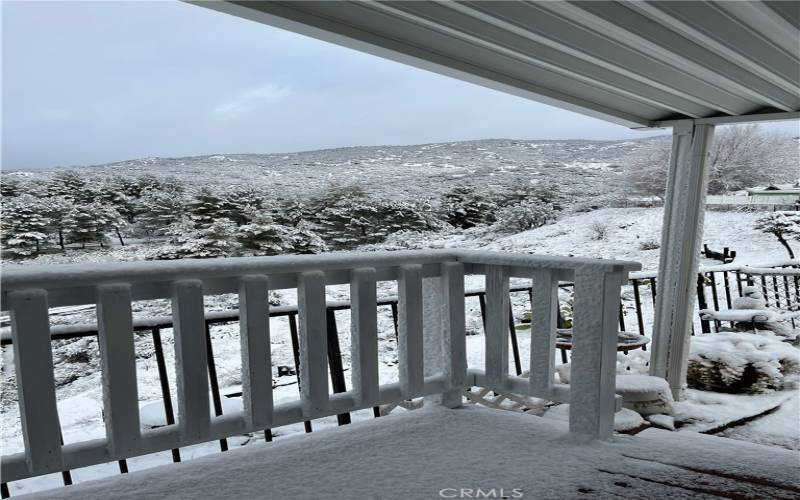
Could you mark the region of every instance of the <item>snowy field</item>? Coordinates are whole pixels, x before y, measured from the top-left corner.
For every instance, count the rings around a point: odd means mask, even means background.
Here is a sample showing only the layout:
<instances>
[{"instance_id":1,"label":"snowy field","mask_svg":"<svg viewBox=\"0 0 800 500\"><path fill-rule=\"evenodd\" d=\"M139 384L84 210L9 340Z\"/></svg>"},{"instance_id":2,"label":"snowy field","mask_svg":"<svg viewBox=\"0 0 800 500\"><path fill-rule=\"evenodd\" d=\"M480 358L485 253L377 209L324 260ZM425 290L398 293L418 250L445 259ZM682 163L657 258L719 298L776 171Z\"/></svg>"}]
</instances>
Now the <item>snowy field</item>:
<instances>
[{"instance_id":1,"label":"snowy field","mask_svg":"<svg viewBox=\"0 0 800 500\"><path fill-rule=\"evenodd\" d=\"M632 260L642 262L644 270L657 270L659 250L650 247L660 239L661 209L605 209L568 216L553 224L511 236L499 236L476 230L464 230L445 234L399 235L369 249L390 248L481 248L489 250ZM102 398L96 341L92 338L57 342L54 351L58 402L65 443L103 437ZM706 421L709 425L734 419L755 407L768 409L785 400L791 399L763 420L730 430L725 435L737 439L798 449L800 444L796 422L798 398L788 391L754 396L718 395L693 391L691 398L679 408L688 421ZM720 251L724 245L738 252L736 263L757 264L786 258L784 250L773 237L753 230L753 222L758 214L710 211L706 216L703 242ZM163 425L163 409L152 340L148 334L141 334L136 343L139 392L143 425ZM223 394L239 392L241 383L238 323L213 327L211 333L219 383ZM22 447L10 349L3 348L3 413L1 434L4 454L19 451ZM138 260L147 257L153 242L138 240L127 246L101 250L72 251L66 256L53 254L26 261L24 265L99 261ZM397 349L389 307L383 307L379 314L380 384L397 381ZM477 300L469 300L467 306L468 358L470 366L481 366L483 359L483 336ZM272 318L272 366L294 366L288 324L285 318ZM72 308L52 317L52 324L91 323L95 321L93 308ZM646 372L649 352L636 351L627 356L620 355L620 373ZM276 377L275 403L299 399L295 376ZM349 387L349 311L337 312L341 349ZM58 474L12 484L12 494L58 486L61 480ZM170 314L170 304L164 300L134 304L134 318ZM118 473L116 463L74 471L72 478L76 481ZM129 469L136 470L171 461L170 452L129 460ZM174 355L171 330L163 330L170 387L175 388ZM228 310L236 307L236 298L231 296L206 297L207 310ZM184 459L216 452L219 444L209 443L180 450ZM285 305L297 304L294 291L280 290L273 294L273 302ZM518 332L523 367L529 355L529 333L523 329ZM348 300L348 289L342 286L328 287L328 301ZM264 440L264 436L254 435L228 439L229 446L234 447ZM303 432L302 423L273 430L276 437ZM528 306L524 296L512 299L515 316L519 319ZM381 283L378 292L379 298L396 294L393 284ZM315 430L336 425L335 417L313 422ZM241 405L238 398L223 398L227 411ZM468 277L467 288L482 288L482 279ZM372 418L370 410L353 414L354 421ZM604 227L602 238L598 238L598 226ZM700 430L688 425L683 430ZM709 266L717 261L703 261Z\"/></svg>"}]
</instances>

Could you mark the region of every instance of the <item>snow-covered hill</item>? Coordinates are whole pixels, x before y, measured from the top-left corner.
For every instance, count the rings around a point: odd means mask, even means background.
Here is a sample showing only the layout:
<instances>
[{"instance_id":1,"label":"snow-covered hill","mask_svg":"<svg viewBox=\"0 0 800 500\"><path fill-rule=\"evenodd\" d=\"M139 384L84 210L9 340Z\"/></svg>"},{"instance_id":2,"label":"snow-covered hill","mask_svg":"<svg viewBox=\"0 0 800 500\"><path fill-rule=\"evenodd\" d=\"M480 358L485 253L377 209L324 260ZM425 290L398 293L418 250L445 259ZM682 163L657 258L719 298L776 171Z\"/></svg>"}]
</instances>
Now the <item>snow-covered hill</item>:
<instances>
[{"instance_id":1,"label":"snow-covered hill","mask_svg":"<svg viewBox=\"0 0 800 500\"><path fill-rule=\"evenodd\" d=\"M633 160L649 153L654 138L640 140L608 141L571 140L567 141L516 140L500 139L404 146L353 147L283 154L237 154L171 158L146 158L101 165L76 167L82 174L104 176L115 174L174 176L195 187L223 187L233 185L245 185L278 195L308 194L332 182L344 184L357 183L376 194L393 198L434 197L453 184L474 183L488 189L543 182L557 182L567 191L600 194L621 185L622 169ZM29 177L50 174L42 171L23 173Z\"/></svg>"}]
</instances>

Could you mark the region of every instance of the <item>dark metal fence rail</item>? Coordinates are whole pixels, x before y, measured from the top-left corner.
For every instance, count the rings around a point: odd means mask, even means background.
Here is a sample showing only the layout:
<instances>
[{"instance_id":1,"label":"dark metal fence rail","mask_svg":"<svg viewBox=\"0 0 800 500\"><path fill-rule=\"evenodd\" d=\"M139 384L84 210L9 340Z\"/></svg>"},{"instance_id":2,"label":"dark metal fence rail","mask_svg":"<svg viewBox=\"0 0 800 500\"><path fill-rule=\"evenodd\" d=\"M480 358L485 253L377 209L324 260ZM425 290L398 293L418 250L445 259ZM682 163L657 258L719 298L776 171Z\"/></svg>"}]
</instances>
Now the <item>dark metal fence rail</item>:
<instances>
[{"instance_id":1,"label":"dark metal fence rail","mask_svg":"<svg viewBox=\"0 0 800 500\"><path fill-rule=\"evenodd\" d=\"M698 272L698 304L700 309L725 307L731 309L733 298L741 296L744 284L760 286L768 305L790 307L798 304L800 296L800 276L749 274L739 270ZM161 331L172 327L172 316L164 316L134 321L134 334L152 336L166 423L171 425L176 423L167 371ZM339 341L335 312L350 309L350 302L329 302L327 306L328 356L333 393L347 392ZM207 312L205 322L205 333L207 345L207 360L214 411L217 416L223 414L222 397L236 397L239 393L221 394L216 370L211 333L211 327L240 321L238 311ZM633 313L639 335L649 335L652 326L644 323L643 307L654 307L657 288L655 276L633 278L629 280L633 296ZM299 391L300 378L299 371L298 311L296 306L278 306L270 308L269 317L287 317L294 360L294 367ZM98 336L96 324L58 326L52 327L52 341ZM516 375L523 373L513 309L509 311L509 328L511 349ZM377 301L378 307L389 307L392 317L395 336L397 336L398 320L397 297L388 297ZM477 297L482 321L485 329L485 292L480 290L465 292L465 297ZM510 287L510 294L526 293L529 303L533 303L534 298L531 286ZM619 312L619 326L624 332L628 313L623 299ZM350 413L337 415L338 426L351 423ZM63 471L62 478L64 485L72 484L71 471ZM4 499L10 496L8 485L1 482L0 493ZM710 322L702 319L700 326L704 333L712 332ZM180 449L172 449L172 462L181 462ZM128 473L127 461L122 460L118 462L120 473ZM652 304L646 306L641 296L646 292L651 294ZM12 341L10 335L2 335L0 345L10 345ZM229 450L227 440L223 439L218 442L222 452ZM312 422L306 420L304 427L306 434L313 431ZM559 308L558 327L567 327ZM561 283L560 288L568 292L574 286L570 283ZM265 429L265 441L272 441L271 429ZM373 408L373 416L380 417L379 408ZM566 363L566 353L562 350L562 360ZM712 304L707 299L709 292Z\"/></svg>"}]
</instances>

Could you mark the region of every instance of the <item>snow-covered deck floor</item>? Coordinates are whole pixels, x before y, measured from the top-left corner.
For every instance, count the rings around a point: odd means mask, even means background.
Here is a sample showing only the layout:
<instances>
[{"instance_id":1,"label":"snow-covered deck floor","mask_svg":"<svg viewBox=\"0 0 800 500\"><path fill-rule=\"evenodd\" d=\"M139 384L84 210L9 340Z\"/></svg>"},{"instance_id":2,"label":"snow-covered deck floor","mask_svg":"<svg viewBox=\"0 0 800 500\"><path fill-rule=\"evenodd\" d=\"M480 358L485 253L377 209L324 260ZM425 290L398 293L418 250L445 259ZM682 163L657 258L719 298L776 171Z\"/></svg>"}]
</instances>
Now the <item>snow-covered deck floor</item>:
<instances>
[{"instance_id":1,"label":"snow-covered deck floor","mask_svg":"<svg viewBox=\"0 0 800 500\"><path fill-rule=\"evenodd\" d=\"M337 499L396 498L456 498L460 489L495 491L493 498L500 498L501 487L506 498L534 498L538 499L593 498L800 498L798 456L795 452L707 435L650 430L635 436L618 436L611 442L581 443L566 433L565 423L517 413L470 406L456 410L431 407L306 435L289 437L183 463L164 466L38 494L38 498L111 499L223 498L228 499L261 498L290 499L328 498Z\"/></svg>"}]
</instances>

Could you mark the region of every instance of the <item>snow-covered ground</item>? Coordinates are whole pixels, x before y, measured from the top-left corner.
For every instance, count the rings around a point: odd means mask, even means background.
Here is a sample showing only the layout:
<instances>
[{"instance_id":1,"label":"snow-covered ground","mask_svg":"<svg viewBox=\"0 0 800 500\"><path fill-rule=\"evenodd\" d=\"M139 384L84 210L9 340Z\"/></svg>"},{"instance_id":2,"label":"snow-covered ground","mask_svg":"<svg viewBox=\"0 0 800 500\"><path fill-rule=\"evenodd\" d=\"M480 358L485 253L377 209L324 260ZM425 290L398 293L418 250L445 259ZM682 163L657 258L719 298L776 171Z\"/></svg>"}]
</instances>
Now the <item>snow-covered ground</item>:
<instances>
[{"instance_id":1,"label":"snow-covered ground","mask_svg":"<svg viewBox=\"0 0 800 500\"><path fill-rule=\"evenodd\" d=\"M565 217L554 224L514 235L500 235L469 231L445 234L399 235L386 243L385 248L410 247L444 248L451 247L481 248L490 250L622 259L642 262L644 270L656 270L660 250L650 248L660 240L662 209L629 208L625 209L604 209ZM59 343L54 347L60 416L66 443L104 436L102 399L96 340L90 338ZM774 237L755 231L752 227L757 214L711 211L706 214L704 242L716 250L726 246L737 251L737 263L757 264L785 258L785 252ZM212 327L212 337L219 381L223 394L237 392L241 383L238 324ZM731 437L783 446L797 442L789 427L797 406L797 398L770 416L769 424L754 423L732 430ZM713 403L713 392L689 400L683 410L688 415L699 415L713 422L730 418L733 407L770 404L787 394L777 393L758 396L721 396ZM2 425L0 432L4 454L22 449L10 349L3 348ZM137 342L137 364L140 402L149 414L158 413L162 406L152 339L144 333ZM42 256L29 263L48 264L79 261L137 260L145 257L152 247L148 241L138 241L131 245L101 251L71 252L67 256L55 255ZM397 380L397 349L389 307L384 307L379 314L380 380L382 384ZM483 359L483 336L477 299L467 302L468 359L471 366L480 366ZM285 318L272 319L272 366L294 366L288 324ZM646 372L648 352L636 351L627 356L620 355L620 372L627 373ZM299 396L294 376L276 377L275 402L294 400ZM12 492L33 491L61 484L58 474L13 484ZM67 311L52 319L54 324L86 323L95 321L93 309ZM346 370L349 365L349 312L337 312L341 349ZM166 300L135 304L135 317L170 314L170 307ZM133 471L171 461L169 452L129 461ZM75 471L75 481L117 473L115 464ZM237 307L235 296L207 297L207 310L223 310ZM170 386L175 387L171 330L163 330ZM184 458L215 452L219 448L215 442L181 450ZM523 368L529 355L529 333L522 329L518 333ZM328 287L328 301L349 300L347 287ZM273 298L283 304L296 304L295 291L280 291ZM519 319L527 306L527 297L521 296L512 300L515 316ZM277 435L303 432L302 424L274 430ZM393 284L381 283L378 297L396 294ZM232 447L259 440L259 436L229 439ZM314 422L315 429L337 425L334 417ZM472 277L467 280L467 288L482 288L482 279ZM360 412L352 416L354 420L371 418L371 412ZM598 238L598 228L603 226L604 237ZM713 265L719 262L704 260L704 264ZM778 438L764 437L776 433ZM346 374L349 387L349 369ZM788 435L788 441L779 438Z\"/></svg>"}]
</instances>

